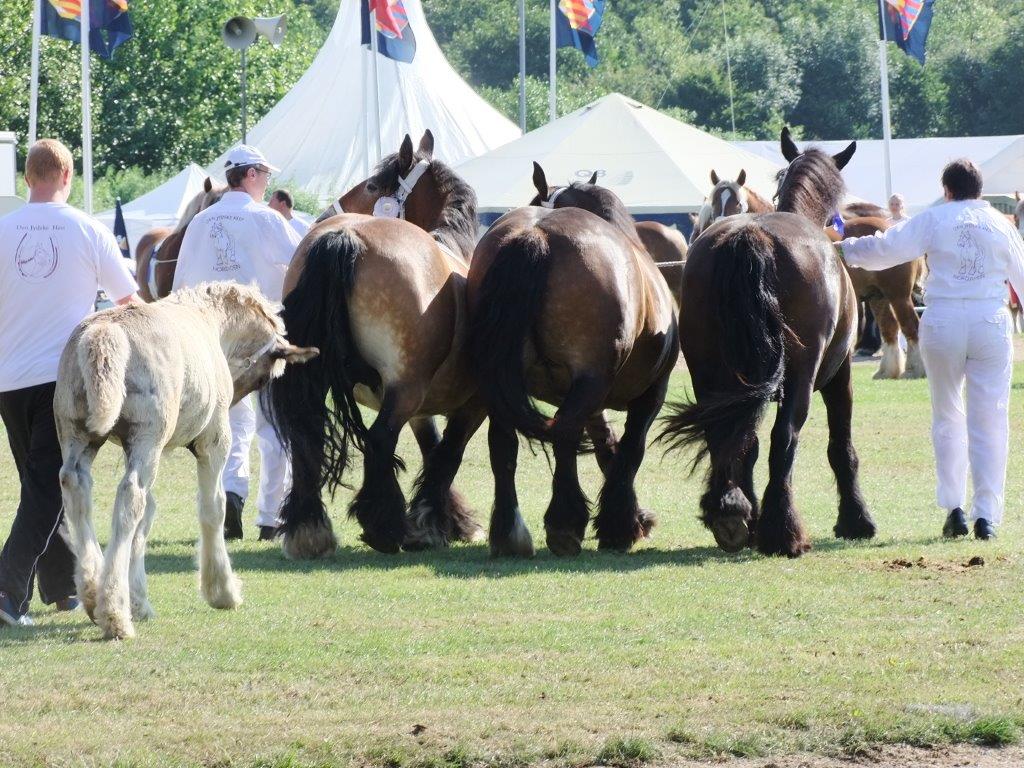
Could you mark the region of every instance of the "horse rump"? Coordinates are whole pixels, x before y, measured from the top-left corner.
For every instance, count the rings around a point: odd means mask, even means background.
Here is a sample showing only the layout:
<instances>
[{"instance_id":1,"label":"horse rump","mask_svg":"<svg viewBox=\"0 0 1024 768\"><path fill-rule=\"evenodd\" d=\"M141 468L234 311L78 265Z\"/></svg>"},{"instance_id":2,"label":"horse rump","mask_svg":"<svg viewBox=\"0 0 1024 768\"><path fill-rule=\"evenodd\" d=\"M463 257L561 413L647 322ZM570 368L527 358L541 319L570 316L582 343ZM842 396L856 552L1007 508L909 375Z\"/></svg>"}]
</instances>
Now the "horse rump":
<instances>
[{"instance_id":1,"label":"horse rump","mask_svg":"<svg viewBox=\"0 0 1024 768\"><path fill-rule=\"evenodd\" d=\"M768 402L779 397L784 376L786 339L794 337L781 312L775 261L776 251L782 246L755 221L726 231L707 244L712 265L706 283L684 282L684 304L687 294L707 296L707 303L713 308L712 317L702 318L704 331L717 334L714 344L705 345L719 360L686 360L692 371L701 366L723 371L694 401L669 404L669 414L663 418L663 428L657 439L671 450L697 449L691 467L692 473L711 450L728 459L741 458L749 448L757 426Z\"/></svg>"}]
</instances>

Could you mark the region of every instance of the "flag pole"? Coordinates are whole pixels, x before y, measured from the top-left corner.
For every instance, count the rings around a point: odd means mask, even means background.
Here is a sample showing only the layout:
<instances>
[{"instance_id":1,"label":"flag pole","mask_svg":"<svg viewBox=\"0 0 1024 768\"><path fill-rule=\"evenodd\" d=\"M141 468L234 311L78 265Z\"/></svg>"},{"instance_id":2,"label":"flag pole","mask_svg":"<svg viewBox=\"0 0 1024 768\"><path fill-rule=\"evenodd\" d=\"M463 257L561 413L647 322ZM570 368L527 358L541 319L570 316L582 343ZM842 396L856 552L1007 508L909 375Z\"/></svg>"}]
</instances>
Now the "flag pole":
<instances>
[{"instance_id":1,"label":"flag pole","mask_svg":"<svg viewBox=\"0 0 1024 768\"><path fill-rule=\"evenodd\" d=\"M365 152L364 163L365 177L368 178L373 167L371 156L373 149L371 140L370 127L369 95L367 85L367 81L369 76L368 67L368 57L371 55L369 50L360 46L361 55L362 83L362 98L363 110L362 110L364 130L364 148Z\"/></svg>"},{"instance_id":2,"label":"flag pole","mask_svg":"<svg viewBox=\"0 0 1024 768\"><path fill-rule=\"evenodd\" d=\"M885 169L886 201L892 196L891 143L891 131L887 52L887 45L884 0L879 0L879 19L881 30L881 38L878 43L879 47L879 55L883 132L883 153Z\"/></svg>"},{"instance_id":3,"label":"flag pole","mask_svg":"<svg viewBox=\"0 0 1024 768\"><path fill-rule=\"evenodd\" d=\"M721 0L721 7L725 45L726 61L731 121L732 135L732 139L736 140L736 131L733 88L733 84L731 74L731 60L729 48L729 39L726 18L725 0Z\"/></svg>"},{"instance_id":4,"label":"flag pole","mask_svg":"<svg viewBox=\"0 0 1024 768\"><path fill-rule=\"evenodd\" d=\"M526 133L526 25L525 0L519 0L518 6L519 18L519 121L522 132Z\"/></svg>"},{"instance_id":5,"label":"flag pole","mask_svg":"<svg viewBox=\"0 0 1024 768\"><path fill-rule=\"evenodd\" d=\"M375 165L382 157L381 133L382 131L381 120L379 86L378 55L378 38L374 0L369 0L369 16L372 64L372 70L374 85L373 91L374 113L376 117L376 137L375 142L376 154Z\"/></svg>"},{"instance_id":6,"label":"flag pole","mask_svg":"<svg viewBox=\"0 0 1024 768\"><path fill-rule=\"evenodd\" d=\"M557 68L556 55L556 4L557 0L550 0L549 58L549 122L557 119L556 73Z\"/></svg>"},{"instance_id":7,"label":"flag pole","mask_svg":"<svg viewBox=\"0 0 1024 768\"><path fill-rule=\"evenodd\" d=\"M90 0L81 0L81 42L82 108L82 153L83 165L84 209L90 216L93 212L93 183L91 119L90 39Z\"/></svg>"},{"instance_id":8,"label":"flag pole","mask_svg":"<svg viewBox=\"0 0 1024 768\"><path fill-rule=\"evenodd\" d=\"M37 136L38 126L39 59L40 55L40 42L42 19L42 3L46 0L36 0L33 4L32 25L31 62L30 107L28 139L28 147L34 144Z\"/></svg>"}]
</instances>

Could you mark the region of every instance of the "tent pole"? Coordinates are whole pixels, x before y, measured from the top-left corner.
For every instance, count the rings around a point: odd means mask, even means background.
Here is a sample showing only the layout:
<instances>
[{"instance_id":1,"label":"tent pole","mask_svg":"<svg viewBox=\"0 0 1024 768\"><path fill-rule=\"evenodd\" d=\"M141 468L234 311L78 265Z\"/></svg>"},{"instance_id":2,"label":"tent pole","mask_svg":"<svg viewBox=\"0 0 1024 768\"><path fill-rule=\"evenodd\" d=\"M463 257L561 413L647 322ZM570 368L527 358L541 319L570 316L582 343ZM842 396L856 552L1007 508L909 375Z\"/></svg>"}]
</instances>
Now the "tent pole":
<instances>
[{"instance_id":1,"label":"tent pole","mask_svg":"<svg viewBox=\"0 0 1024 768\"><path fill-rule=\"evenodd\" d=\"M84 200L84 209L87 214L93 214L93 177L92 154L91 117L90 39L90 0L82 0L80 13L81 31L80 35L82 94L82 149Z\"/></svg>"},{"instance_id":2,"label":"tent pole","mask_svg":"<svg viewBox=\"0 0 1024 768\"><path fill-rule=\"evenodd\" d=\"M556 57L556 24L557 0L550 0L549 59L549 122L557 119L556 73L557 68Z\"/></svg>"},{"instance_id":3,"label":"tent pole","mask_svg":"<svg viewBox=\"0 0 1024 768\"><path fill-rule=\"evenodd\" d=\"M525 0L519 0L518 6L519 16L519 120L521 132L526 133L526 25Z\"/></svg>"},{"instance_id":4,"label":"tent pole","mask_svg":"<svg viewBox=\"0 0 1024 768\"><path fill-rule=\"evenodd\" d=\"M886 191L886 200L892 196L891 143L891 133L890 110L886 37L884 0L879 0L879 19L882 35L878 43L879 47L879 54L883 133L883 152L885 169Z\"/></svg>"},{"instance_id":5,"label":"tent pole","mask_svg":"<svg viewBox=\"0 0 1024 768\"><path fill-rule=\"evenodd\" d=\"M373 89L374 111L376 122L376 132L375 143L376 153L374 164L380 161L382 156L381 121L379 85L378 56L378 38L374 0L369 0L369 16L373 81L374 85Z\"/></svg>"},{"instance_id":6,"label":"tent pole","mask_svg":"<svg viewBox=\"0 0 1024 768\"><path fill-rule=\"evenodd\" d=\"M360 48L361 55L362 83L362 109L364 133L364 168L365 174L364 178L369 178L373 164L371 161L371 154L373 150L371 142L370 127L370 119L369 96L367 84L368 74L368 61L369 51L361 47Z\"/></svg>"},{"instance_id":7,"label":"tent pole","mask_svg":"<svg viewBox=\"0 0 1024 768\"><path fill-rule=\"evenodd\" d=\"M39 61L40 55L40 41L42 18L42 3L46 0L36 0L33 4L32 24L31 67L30 104L28 143L29 148L34 144L37 136L38 124Z\"/></svg>"}]
</instances>

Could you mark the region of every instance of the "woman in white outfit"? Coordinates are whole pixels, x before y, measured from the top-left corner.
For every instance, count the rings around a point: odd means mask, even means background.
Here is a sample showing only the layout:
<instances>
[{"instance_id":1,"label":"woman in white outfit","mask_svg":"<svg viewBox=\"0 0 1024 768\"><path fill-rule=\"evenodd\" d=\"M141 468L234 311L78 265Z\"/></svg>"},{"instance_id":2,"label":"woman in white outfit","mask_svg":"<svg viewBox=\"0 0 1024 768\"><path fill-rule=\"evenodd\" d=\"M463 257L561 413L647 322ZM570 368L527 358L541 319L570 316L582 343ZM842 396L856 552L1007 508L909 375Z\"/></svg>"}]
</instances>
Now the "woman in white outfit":
<instances>
[{"instance_id":1,"label":"woman in white outfit","mask_svg":"<svg viewBox=\"0 0 1024 768\"><path fill-rule=\"evenodd\" d=\"M970 512L976 539L992 539L1003 515L1009 427L1008 408L1013 358L1010 317L1005 301L1007 280L1019 294L1024 287L1024 240L1002 215L981 199L982 178L977 166L964 158L948 164L941 175L946 201L873 236L844 240L839 245L848 264L871 270L888 268L927 254L929 272L925 284L927 306L920 329L920 346L929 382L932 405L932 436L936 460L938 505L949 512L942 532L949 538L969 533L964 511L969 464L975 492ZM966 379L967 396L966 411L962 391Z\"/></svg>"}]
</instances>

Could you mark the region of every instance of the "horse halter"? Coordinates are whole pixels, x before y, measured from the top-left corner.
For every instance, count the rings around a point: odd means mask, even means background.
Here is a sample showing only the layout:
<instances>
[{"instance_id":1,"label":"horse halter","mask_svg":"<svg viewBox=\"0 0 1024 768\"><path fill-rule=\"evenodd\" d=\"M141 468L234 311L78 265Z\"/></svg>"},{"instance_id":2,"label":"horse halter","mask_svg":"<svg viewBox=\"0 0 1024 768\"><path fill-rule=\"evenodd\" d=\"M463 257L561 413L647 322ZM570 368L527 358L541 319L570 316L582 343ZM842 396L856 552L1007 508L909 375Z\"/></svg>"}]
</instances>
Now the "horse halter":
<instances>
[{"instance_id":1,"label":"horse halter","mask_svg":"<svg viewBox=\"0 0 1024 768\"><path fill-rule=\"evenodd\" d=\"M263 346L257 352L243 360L245 370L250 369L261 357L272 349L278 341L276 333L268 343Z\"/></svg>"},{"instance_id":2,"label":"horse halter","mask_svg":"<svg viewBox=\"0 0 1024 768\"><path fill-rule=\"evenodd\" d=\"M398 188L393 195L380 197L374 204L373 216L383 218L396 218L405 219L405 212L406 202L420 179L430 166L430 162L425 160L418 160L405 177L398 177ZM332 204L331 208L339 215L345 212L341 204L341 197Z\"/></svg>"},{"instance_id":3,"label":"horse halter","mask_svg":"<svg viewBox=\"0 0 1024 768\"><path fill-rule=\"evenodd\" d=\"M569 188L567 187L562 187L557 189L551 195L548 200L541 201L540 205L545 208L551 209L555 208L556 201L559 196Z\"/></svg>"}]
</instances>

